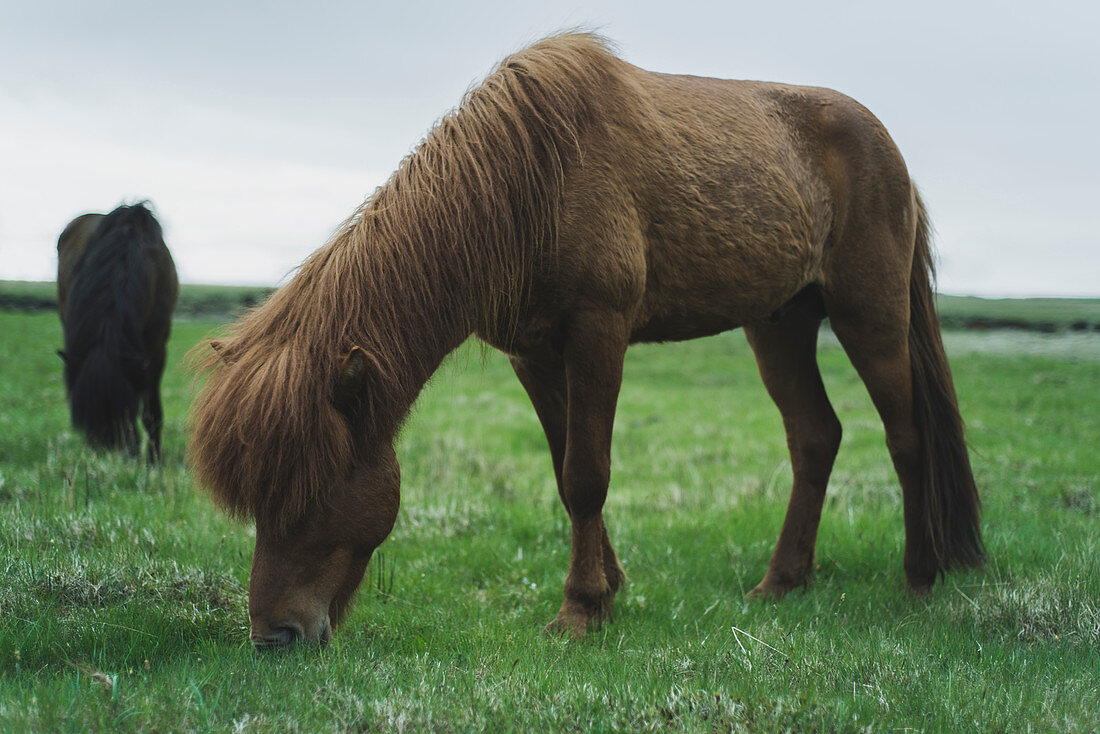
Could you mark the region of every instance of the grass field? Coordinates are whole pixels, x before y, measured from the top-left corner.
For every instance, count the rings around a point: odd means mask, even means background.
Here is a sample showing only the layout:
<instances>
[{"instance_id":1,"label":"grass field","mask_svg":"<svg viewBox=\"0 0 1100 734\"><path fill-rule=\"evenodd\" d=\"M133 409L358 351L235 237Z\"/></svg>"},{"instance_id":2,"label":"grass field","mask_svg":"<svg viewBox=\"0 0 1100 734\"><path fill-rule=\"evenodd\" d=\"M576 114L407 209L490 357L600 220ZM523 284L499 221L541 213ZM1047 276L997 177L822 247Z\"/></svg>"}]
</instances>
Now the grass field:
<instances>
[{"instance_id":1,"label":"grass field","mask_svg":"<svg viewBox=\"0 0 1100 734\"><path fill-rule=\"evenodd\" d=\"M568 524L557 499L544 439L523 392L502 357L468 346L451 358L420 399L397 448L403 471L403 505L395 532L375 556L356 605L327 648L260 656L248 645L246 604L252 530L222 516L192 484L184 462L185 416L192 385L179 360L215 323L177 322L165 381L166 465L156 470L86 450L68 426L57 348L61 345L56 313L0 313L0 730L73 731L779 731L1094 731L1100 728L1100 496L1100 335L948 334L948 342L985 507L988 568L951 576L926 598L910 598L902 587L900 498L878 418L841 350L826 337L820 355L825 382L846 430L822 521L816 578L778 604L745 601L742 595L762 577L782 519L791 475L782 430L740 333L678 345L637 347L629 353L617 422L607 520L630 580L616 602L616 622L576 643L539 634L558 608L568 554Z\"/></svg>"}]
</instances>

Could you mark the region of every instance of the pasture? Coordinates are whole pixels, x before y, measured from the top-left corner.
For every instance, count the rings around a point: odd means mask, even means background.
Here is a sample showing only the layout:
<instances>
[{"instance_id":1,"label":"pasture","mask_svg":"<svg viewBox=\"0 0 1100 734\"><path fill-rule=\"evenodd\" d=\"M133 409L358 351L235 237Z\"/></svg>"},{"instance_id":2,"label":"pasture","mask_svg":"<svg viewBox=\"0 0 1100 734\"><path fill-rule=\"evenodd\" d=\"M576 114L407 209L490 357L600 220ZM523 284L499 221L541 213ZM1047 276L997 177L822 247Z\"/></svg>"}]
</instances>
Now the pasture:
<instances>
[{"instance_id":1,"label":"pasture","mask_svg":"<svg viewBox=\"0 0 1100 734\"><path fill-rule=\"evenodd\" d=\"M819 354L824 380L845 430L821 524L816 576L778 604L743 599L765 571L786 505L791 473L781 423L740 332L682 344L631 348L617 416L607 522L628 576L611 623L577 643L540 634L560 602L568 552L569 523L557 497L545 439L525 394L502 356L469 344L453 355L421 396L397 446L402 469L402 508L393 534L376 553L354 607L328 647L259 655L248 642L247 589L253 530L222 515L192 484L184 461L185 417L193 386L181 358L216 322L176 321L164 383L164 466L157 468L87 450L69 426L59 359L60 329L55 312L0 314L0 730L417 731L1025 730L1093 731L1100 727L1100 495L1100 334L953 333L946 338L984 505L983 527L990 561L984 570L952 574L927 597L913 598L904 591L900 494L870 399L840 348L825 334Z\"/></svg>"}]
</instances>

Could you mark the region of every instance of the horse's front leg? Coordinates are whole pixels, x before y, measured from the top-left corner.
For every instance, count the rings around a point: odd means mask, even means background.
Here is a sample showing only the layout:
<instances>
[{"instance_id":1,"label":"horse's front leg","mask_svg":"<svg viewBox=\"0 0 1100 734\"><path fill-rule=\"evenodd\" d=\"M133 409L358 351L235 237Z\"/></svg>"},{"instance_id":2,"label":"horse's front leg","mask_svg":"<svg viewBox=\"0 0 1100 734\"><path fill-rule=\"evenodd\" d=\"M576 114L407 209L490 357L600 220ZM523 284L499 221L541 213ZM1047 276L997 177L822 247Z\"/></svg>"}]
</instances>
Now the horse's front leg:
<instances>
[{"instance_id":1,"label":"horse's front leg","mask_svg":"<svg viewBox=\"0 0 1100 734\"><path fill-rule=\"evenodd\" d=\"M512 357L511 362L535 409L546 436L551 455L558 493L568 513L569 507L563 483L563 468L566 449L566 422L567 394L564 363L559 354L545 353L535 357ZM616 593L625 581L625 574L610 541L605 527L602 534L602 547L604 572L612 593Z\"/></svg>"},{"instance_id":2,"label":"horse's front leg","mask_svg":"<svg viewBox=\"0 0 1100 734\"><path fill-rule=\"evenodd\" d=\"M592 620L598 625L610 616L613 596L622 579L617 560L608 540L602 514L610 477L610 451L614 418L628 336L625 320L618 314L588 313L573 319L563 352L566 393L566 417L565 448L561 471L561 493L572 523L570 566L564 587L564 599L560 610L547 629L581 637ZM608 578L609 563L614 577Z\"/></svg>"}]
</instances>

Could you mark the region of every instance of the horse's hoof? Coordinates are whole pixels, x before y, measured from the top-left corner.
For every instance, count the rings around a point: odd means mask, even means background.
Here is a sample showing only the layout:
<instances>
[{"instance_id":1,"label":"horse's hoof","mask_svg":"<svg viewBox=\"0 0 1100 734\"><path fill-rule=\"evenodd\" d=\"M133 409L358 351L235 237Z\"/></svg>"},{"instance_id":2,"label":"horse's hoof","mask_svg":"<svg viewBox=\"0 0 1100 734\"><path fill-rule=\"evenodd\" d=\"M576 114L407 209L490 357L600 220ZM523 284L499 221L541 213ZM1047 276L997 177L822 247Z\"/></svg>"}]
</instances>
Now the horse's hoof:
<instances>
[{"instance_id":1,"label":"horse's hoof","mask_svg":"<svg viewBox=\"0 0 1100 734\"><path fill-rule=\"evenodd\" d=\"M766 578L746 594L746 598L751 599L757 599L773 601L777 601L781 599L790 591L798 585L796 584L785 584L776 582Z\"/></svg>"},{"instance_id":2,"label":"horse's hoof","mask_svg":"<svg viewBox=\"0 0 1100 734\"><path fill-rule=\"evenodd\" d=\"M918 581L908 580L906 585L909 592L916 597L923 597L930 594L934 586L934 582L926 581Z\"/></svg>"},{"instance_id":3,"label":"horse's hoof","mask_svg":"<svg viewBox=\"0 0 1100 734\"><path fill-rule=\"evenodd\" d=\"M786 589L771 587L760 584L745 594L745 599L768 601L778 601L786 594Z\"/></svg>"},{"instance_id":4,"label":"horse's hoof","mask_svg":"<svg viewBox=\"0 0 1100 734\"><path fill-rule=\"evenodd\" d=\"M575 640L583 638L586 632L588 619L580 615L572 615L560 611L557 616L548 624L543 628L543 634L548 636L569 637Z\"/></svg>"},{"instance_id":5,"label":"horse's hoof","mask_svg":"<svg viewBox=\"0 0 1100 734\"><path fill-rule=\"evenodd\" d=\"M594 624L597 630L601 629L604 622L611 620L612 602L614 594L608 590L594 602L587 603L576 600L566 599L553 621L544 628L544 633L561 636L567 635L575 640L584 637L590 623Z\"/></svg>"}]
</instances>

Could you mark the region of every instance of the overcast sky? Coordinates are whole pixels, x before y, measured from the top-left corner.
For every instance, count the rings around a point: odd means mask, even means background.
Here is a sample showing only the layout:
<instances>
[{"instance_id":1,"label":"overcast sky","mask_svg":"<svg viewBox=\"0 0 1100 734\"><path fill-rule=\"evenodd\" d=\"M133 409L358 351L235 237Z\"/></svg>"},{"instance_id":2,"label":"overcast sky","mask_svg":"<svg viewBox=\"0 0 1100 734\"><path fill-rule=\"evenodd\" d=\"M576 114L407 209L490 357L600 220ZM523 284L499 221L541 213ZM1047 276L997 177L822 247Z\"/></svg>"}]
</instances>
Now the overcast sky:
<instances>
[{"instance_id":1,"label":"overcast sky","mask_svg":"<svg viewBox=\"0 0 1100 734\"><path fill-rule=\"evenodd\" d=\"M56 237L72 216L143 198L153 200L184 282L280 283L398 164L438 118L505 55L559 29L584 26L608 36L631 63L659 71L829 86L857 98L887 125L924 193L938 233L941 290L962 295L1100 295L1100 5L1094 2L784 2L559 0L555 2L208 2L67 2L0 0L0 279L52 280L56 273Z\"/></svg>"}]
</instances>

